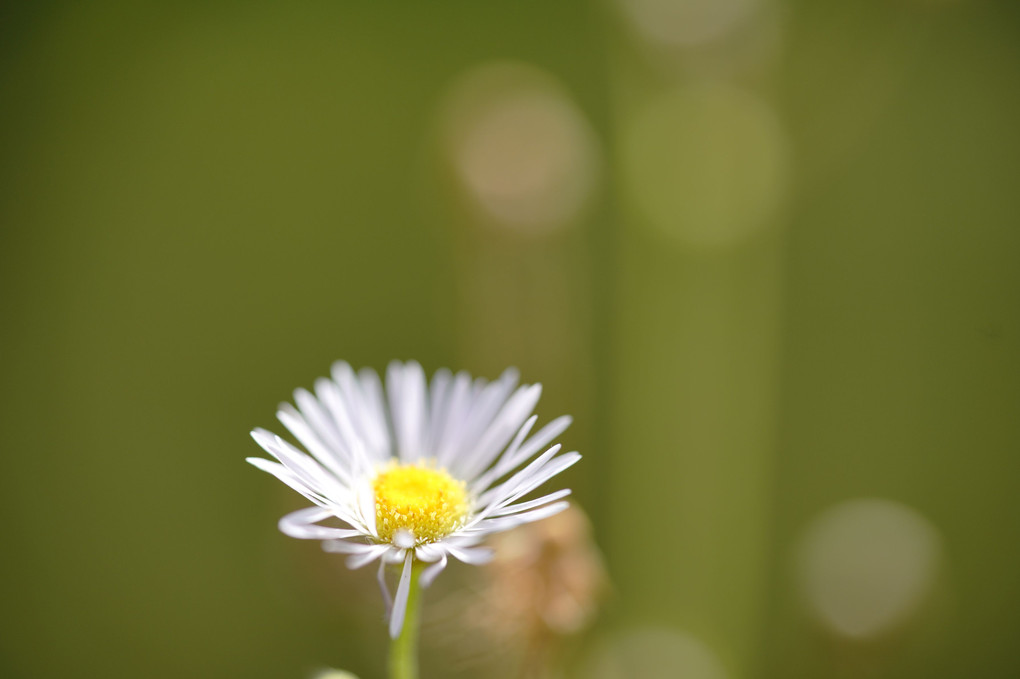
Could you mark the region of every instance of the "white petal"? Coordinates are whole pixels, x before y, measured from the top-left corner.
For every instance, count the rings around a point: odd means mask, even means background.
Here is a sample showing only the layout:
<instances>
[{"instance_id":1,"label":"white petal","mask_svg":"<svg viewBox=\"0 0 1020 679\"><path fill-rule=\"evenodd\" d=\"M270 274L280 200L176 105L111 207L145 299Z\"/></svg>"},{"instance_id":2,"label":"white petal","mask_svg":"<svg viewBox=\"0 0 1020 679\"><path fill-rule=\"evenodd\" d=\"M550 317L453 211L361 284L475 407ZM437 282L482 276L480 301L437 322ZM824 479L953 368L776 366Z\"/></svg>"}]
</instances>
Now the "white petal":
<instances>
[{"instance_id":1,"label":"white petal","mask_svg":"<svg viewBox=\"0 0 1020 679\"><path fill-rule=\"evenodd\" d=\"M426 451L429 456L438 457L437 452L442 433L442 426L444 422L451 395L452 374L446 369L441 369L436 372L431 381L429 389L429 418Z\"/></svg>"},{"instance_id":2,"label":"white petal","mask_svg":"<svg viewBox=\"0 0 1020 679\"><path fill-rule=\"evenodd\" d=\"M335 476L327 471L316 461L279 437L261 428L252 431L251 435L261 447L282 463L286 468L305 483L308 487L333 499L339 501L348 499L348 492Z\"/></svg>"},{"instance_id":3,"label":"white petal","mask_svg":"<svg viewBox=\"0 0 1020 679\"><path fill-rule=\"evenodd\" d=\"M440 543L426 543L415 548L415 557L420 560L426 562L434 562L440 558L444 552Z\"/></svg>"},{"instance_id":4,"label":"white petal","mask_svg":"<svg viewBox=\"0 0 1020 679\"><path fill-rule=\"evenodd\" d=\"M465 563L472 565L481 565L490 561L494 554L492 550L488 548L463 548L448 546L447 550L450 555Z\"/></svg>"},{"instance_id":5,"label":"white petal","mask_svg":"<svg viewBox=\"0 0 1020 679\"><path fill-rule=\"evenodd\" d=\"M491 505L510 495L541 470L562 448L561 444L556 444L550 448L524 468L518 471L502 484L486 491L477 501L477 505L484 506L489 509Z\"/></svg>"},{"instance_id":6,"label":"white petal","mask_svg":"<svg viewBox=\"0 0 1020 679\"><path fill-rule=\"evenodd\" d=\"M345 540L329 540L322 543L322 549L328 553L361 554L379 551L380 549L384 550L389 547L386 545L370 544L362 542L352 542Z\"/></svg>"},{"instance_id":7,"label":"white petal","mask_svg":"<svg viewBox=\"0 0 1020 679\"><path fill-rule=\"evenodd\" d=\"M474 479L489 465L506 446L531 414L541 395L541 385L536 384L526 387L521 387L507 400L494 419L486 427L480 439L472 445L471 454L465 454L455 470L461 479Z\"/></svg>"},{"instance_id":8,"label":"white petal","mask_svg":"<svg viewBox=\"0 0 1020 679\"><path fill-rule=\"evenodd\" d=\"M338 432L342 447L342 455L353 475L362 474L371 467L374 459L360 427L356 426L357 421L367 419L359 413L353 399L345 398L340 388L333 380L324 379L316 380L316 393L323 407L331 418Z\"/></svg>"},{"instance_id":9,"label":"white petal","mask_svg":"<svg viewBox=\"0 0 1020 679\"><path fill-rule=\"evenodd\" d=\"M257 457L249 457L244 460L254 466L273 475L293 489L306 496L312 495L316 496L316 504L325 504L326 500L322 498L321 494L314 490L302 479L278 462L273 461Z\"/></svg>"},{"instance_id":10,"label":"white petal","mask_svg":"<svg viewBox=\"0 0 1020 679\"><path fill-rule=\"evenodd\" d=\"M403 549L396 548L391 546L384 555L384 559L390 564L395 564L402 563L406 555L407 551Z\"/></svg>"},{"instance_id":11,"label":"white petal","mask_svg":"<svg viewBox=\"0 0 1020 679\"><path fill-rule=\"evenodd\" d=\"M497 507L504 507L529 493L574 464L581 459L580 454L575 451L560 456L551 461L533 474L525 481L515 488L509 496L492 503Z\"/></svg>"},{"instance_id":12,"label":"white petal","mask_svg":"<svg viewBox=\"0 0 1020 679\"><path fill-rule=\"evenodd\" d=\"M363 397L364 411L369 414L364 423L369 429L370 438L375 444L379 459L386 459L392 455L391 426L387 413L381 380L375 370L364 368L358 372L361 390Z\"/></svg>"},{"instance_id":13,"label":"white petal","mask_svg":"<svg viewBox=\"0 0 1020 679\"><path fill-rule=\"evenodd\" d=\"M390 619L389 630L391 639L396 639L400 634L403 624L406 611L410 588L410 583L412 571L412 554L409 552L405 558L403 569L398 586Z\"/></svg>"},{"instance_id":14,"label":"white petal","mask_svg":"<svg viewBox=\"0 0 1020 679\"><path fill-rule=\"evenodd\" d=\"M495 481L504 475L510 472L534 456L538 451L557 437L571 424L572 420L569 416L561 416L546 425L521 447L512 443L493 467L475 482L472 489L477 493L484 490Z\"/></svg>"},{"instance_id":15,"label":"white petal","mask_svg":"<svg viewBox=\"0 0 1020 679\"><path fill-rule=\"evenodd\" d=\"M355 527L362 528L363 522L352 509L353 499L349 490L341 485L333 475L327 472L312 459L289 444L263 430L257 430L251 433L264 449L283 463L281 466L259 458L247 458L250 463L272 474L316 504L330 509L339 518Z\"/></svg>"},{"instance_id":16,"label":"white petal","mask_svg":"<svg viewBox=\"0 0 1020 679\"><path fill-rule=\"evenodd\" d=\"M358 569L382 556L388 546L384 545L373 545L378 549L358 555L358 554L350 556L346 559L345 563L348 568L352 570Z\"/></svg>"},{"instance_id":17,"label":"white petal","mask_svg":"<svg viewBox=\"0 0 1020 679\"><path fill-rule=\"evenodd\" d=\"M319 401L313 394L302 388L294 390L293 397L298 409L304 419L323 443L334 450L345 450L344 442L337 428L335 423Z\"/></svg>"},{"instance_id":18,"label":"white petal","mask_svg":"<svg viewBox=\"0 0 1020 679\"><path fill-rule=\"evenodd\" d=\"M280 530L288 536L301 539L318 539L323 540L355 537L364 534L359 530L329 527L316 525L317 522L336 516L332 511L319 507L309 507L289 513L280 519L278 525Z\"/></svg>"},{"instance_id":19,"label":"white petal","mask_svg":"<svg viewBox=\"0 0 1020 679\"><path fill-rule=\"evenodd\" d=\"M381 397L382 393L378 378L374 371L363 369L360 380L346 362L336 362L332 368L332 377L343 406L348 428L355 433L365 445L366 453L372 460L379 461L389 456L389 427Z\"/></svg>"},{"instance_id":20,"label":"white petal","mask_svg":"<svg viewBox=\"0 0 1020 679\"><path fill-rule=\"evenodd\" d=\"M500 457L500 461L495 465L487 470L480 476L473 481L471 485L471 491L476 495L488 488L490 484L504 474L505 472L500 471L499 467L503 460L509 456L515 454L537 421L538 416L532 414L518 430L510 444Z\"/></svg>"},{"instance_id":21,"label":"white petal","mask_svg":"<svg viewBox=\"0 0 1020 679\"><path fill-rule=\"evenodd\" d=\"M322 543L323 550L330 553L339 553L352 555L346 561L347 567L353 570L361 567L383 556L390 550L390 546L385 544L375 544L355 543L343 540L329 540Z\"/></svg>"},{"instance_id":22,"label":"white petal","mask_svg":"<svg viewBox=\"0 0 1020 679\"><path fill-rule=\"evenodd\" d=\"M380 590L384 600L384 604L387 618L391 613L393 600L386 583L385 574L386 563L384 559L381 558L377 572L377 581L380 587Z\"/></svg>"},{"instance_id":23,"label":"white petal","mask_svg":"<svg viewBox=\"0 0 1020 679\"><path fill-rule=\"evenodd\" d=\"M317 491L311 488L300 478L281 464L261 458L249 457L246 461L258 468L271 474L315 504L321 506L330 506L330 500Z\"/></svg>"},{"instance_id":24,"label":"white petal","mask_svg":"<svg viewBox=\"0 0 1020 679\"><path fill-rule=\"evenodd\" d=\"M444 551L451 547L463 548L468 547L472 547L478 544L484 537L476 534L466 534L462 532L458 532L441 540L432 545Z\"/></svg>"},{"instance_id":25,"label":"white petal","mask_svg":"<svg viewBox=\"0 0 1020 679\"><path fill-rule=\"evenodd\" d=\"M471 400L471 378L466 372L462 371L456 374L449 390L449 395L445 407L444 417L439 421L438 428L432 439L436 440L435 447L430 452L435 455L440 466L448 466L450 462L458 451L456 446L460 439L462 429L470 408Z\"/></svg>"},{"instance_id":26,"label":"white petal","mask_svg":"<svg viewBox=\"0 0 1020 679\"><path fill-rule=\"evenodd\" d=\"M349 462L344 451L329 447L322 442L297 409L288 403L283 403L277 412L277 417L280 421L305 447L316 459L346 483L350 480Z\"/></svg>"},{"instance_id":27,"label":"white petal","mask_svg":"<svg viewBox=\"0 0 1020 679\"><path fill-rule=\"evenodd\" d=\"M513 455L508 455L505 459L501 459L497 465L504 473L516 468L532 457L569 427L572 422L571 416L562 416L555 419L546 425L530 439L517 451L513 451Z\"/></svg>"},{"instance_id":28,"label":"white petal","mask_svg":"<svg viewBox=\"0 0 1020 679\"><path fill-rule=\"evenodd\" d=\"M570 495L571 489L562 489L536 499L521 503L512 504L496 511L491 512L491 516L496 517L519 513L541 506Z\"/></svg>"},{"instance_id":29,"label":"white petal","mask_svg":"<svg viewBox=\"0 0 1020 679\"><path fill-rule=\"evenodd\" d=\"M359 514L362 519L367 530L373 537L378 537L376 522L376 511L374 491L371 486L367 481L359 482L356 493Z\"/></svg>"},{"instance_id":30,"label":"white petal","mask_svg":"<svg viewBox=\"0 0 1020 679\"><path fill-rule=\"evenodd\" d=\"M460 416L457 437L450 441L450 455L449 466L459 477L467 479L474 475L461 468L473 460L480 445L494 423L494 419L503 407L518 381L517 370L507 369L499 380L487 385L484 380L476 380L470 393L470 399L464 411ZM521 387L522 392L529 387ZM507 440L512 435L512 431L507 436Z\"/></svg>"},{"instance_id":31,"label":"white petal","mask_svg":"<svg viewBox=\"0 0 1020 679\"><path fill-rule=\"evenodd\" d=\"M389 398L392 418L397 441L397 452L402 462L412 462L426 455L424 435L427 418L426 388L424 374L420 365L413 361L403 366L394 361L389 367L387 373L387 394Z\"/></svg>"},{"instance_id":32,"label":"white petal","mask_svg":"<svg viewBox=\"0 0 1020 679\"><path fill-rule=\"evenodd\" d=\"M566 502L558 502L523 513L483 520L468 530L485 534L505 531L523 524L545 519L561 512L570 505Z\"/></svg>"},{"instance_id":33,"label":"white petal","mask_svg":"<svg viewBox=\"0 0 1020 679\"><path fill-rule=\"evenodd\" d=\"M447 565L447 557L445 553L440 555L439 560L424 569L420 577L420 583L423 588L431 585L431 584Z\"/></svg>"}]
</instances>

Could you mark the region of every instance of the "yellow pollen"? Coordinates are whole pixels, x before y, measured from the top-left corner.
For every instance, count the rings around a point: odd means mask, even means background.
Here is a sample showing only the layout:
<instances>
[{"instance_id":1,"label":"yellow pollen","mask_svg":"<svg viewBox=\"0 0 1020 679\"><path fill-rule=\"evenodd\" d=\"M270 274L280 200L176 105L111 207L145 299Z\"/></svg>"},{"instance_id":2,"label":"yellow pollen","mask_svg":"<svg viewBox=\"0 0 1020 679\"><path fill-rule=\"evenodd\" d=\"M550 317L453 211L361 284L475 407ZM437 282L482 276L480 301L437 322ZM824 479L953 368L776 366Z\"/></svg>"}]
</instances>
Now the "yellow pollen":
<instances>
[{"instance_id":1,"label":"yellow pollen","mask_svg":"<svg viewBox=\"0 0 1020 679\"><path fill-rule=\"evenodd\" d=\"M376 526L380 538L390 542L397 531L403 529L411 532L418 543L435 541L449 534L461 524L468 511L468 495L464 482L455 480L444 470L419 464L415 465L394 465L380 472L373 481L376 510Z\"/></svg>"}]
</instances>

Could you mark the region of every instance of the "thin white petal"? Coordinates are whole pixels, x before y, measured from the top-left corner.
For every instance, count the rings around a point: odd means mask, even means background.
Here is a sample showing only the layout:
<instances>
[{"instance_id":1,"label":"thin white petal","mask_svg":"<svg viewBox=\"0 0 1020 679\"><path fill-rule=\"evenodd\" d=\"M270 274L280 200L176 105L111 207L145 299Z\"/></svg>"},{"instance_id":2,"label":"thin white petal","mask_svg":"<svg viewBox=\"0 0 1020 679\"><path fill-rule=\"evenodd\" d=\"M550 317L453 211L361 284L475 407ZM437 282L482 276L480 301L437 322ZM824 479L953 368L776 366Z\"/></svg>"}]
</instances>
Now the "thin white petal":
<instances>
[{"instance_id":1,"label":"thin white petal","mask_svg":"<svg viewBox=\"0 0 1020 679\"><path fill-rule=\"evenodd\" d=\"M448 399L445 405L444 417L439 423L437 432L434 436L435 448L429 452L435 455L440 466L448 466L450 462L458 451L456 447L471 403L471 378L466 372L461 371L454 376Z\"/></svg>"},{"instance_id":2,"label":"thin white petal","mask_svg":"<svg viewBox=\"0 0 1020 679\"><path fill-rule=\"evenodd\" d=\"M322 542L322 550L331 553L351 554L345 564L351 569L357 569L378 558L385 556L390 548L387 544L374 544L356 543L343 540L330 540Z\"/></svg>"},{"instance_id":3,"label":"thin white petal","mask_svg":"<svg viewBox=\"0 0 1020 679\"><path fill-rule=\"evenodd\" d=\"M311 488L300 478L281 464L261 458L251 457L245 460L258 468L271 474L312 502L317 505L324 506L330 505L330 501L319 492Z\"/></svg>"},{"instance_id":4,"label":"thin white petal","mask_svg":"<svg viewBox=\"0 0 1020 679\"><path fill-rule=\"evenodd\" d=\"M560 456L551 461L533 474L525 481L516 487L508 496L494 502L493 506L497 508L504 507L529 493L574 464L581 459L580 454L575 451Z\"/></svg>"},{"instance_id":5,"label":"thin white petal","mask_svg":"<svg viewBox=\"0 0 1020 679\"><path fill-rule=\"evenodd\" d=\"M279 529L288 536L301 539L317 539L321 540L349 538L364 535L361 530L339 528L316 525L319 521L336 516L332 511L319 507L309 507L289 513L280 519L278 525Z\"/></svg>"},{"instance_id":6,"label":"thin white petal","mask_svg":"<svg viewBox=\"0 0 1020 679\"><path fill-rule=\"evenodd\" d=\"M442 433L442 427L451 396L452 375L448 369L440 369L434 375L429 386L429 417L426 453L430 456L436 456Z\"/></svg>"},{"instance_id":7,"label":"thin white petal","mask_svg":"<svg viewBox=\"0 0 1020 679\"><path fill-rule=\"evenodd\" d=\"M562 489L536 499L521 503L512 504L496 511L491 512L491 516L496 517L519 513L541 506L570 495L571 489Z\"/></svg>"},{"instance_id":8,"label":"thin white petal","mask_svg":"<svg viewBox=\"0 0 1020 679\"><path fill-rule=\"evenodd\" d=\"M505 531L523 524L545 519L561 512L569 506L569 502L558 502L534 509L528 512L484 520L468 530L485 534Z\"/></svg>"},{"instance_id":9,"label":"thin white petal","mask_svg":"<svg viewBox=\"0 0 1020 679\"><path fill-rule=\"evenodd\" d=\"M302 388L294 390L293 397L297 408L305 420L324 444L335 450L345 450L344 442L334 422L314 394Z\"/></svg>"},{"instance_id":10,"label":"thin white petal","mask_svg":"<svg viewBox=\"0 0 1020 679\"><path fill-rule=\"evenodd\" d=\"M448 465L461 478L469 479L473 475L462 469L465 465L470 465L479 449L479 445L485 445L483 439L491 430L494 425L494 419L503 407L518 381L518 375L515 369L507 369L498 380L490 384L480 379L476 380L470 393L470 399L459 418L456 438L450 441L451 456ZM507 440L513 434L512 430L507 436ZM522 392L529 387L521 387Z\"/></svg>"},{"instance_id":11,"label":"thin white petal","mask_svg":"<svg viewBox=\"0 0 1020 679\"><path fill-rule=\"evenodd\" d=\"M424 447L425 424L427 420L425 386L424 374L420 365L415 362L410 362L404 366L394 361L389 367L387 373L387 391L397 443L397 452L402 462L413 462L426 454Z\"/></svg>"},{"instance_id":12,"label":"thin white petal","mask_svg":"<svg viewBox=\"0 0 1020 679\"><path fill-rule=\"evenodd\" d=\"M346 419L347 429L356 433L366 446L366 454L372 459L378 461L389 456L389 427L381 398L381 388L378 384L378 376L368 368L363 370L360 380L348 364L342 361L334 364L332 368L332 377L343 406L343 415Z\"/></svg>"},{"instance_id":13,"label":"thin white petal","mask_svg":"<svg viewBox=\"0 0 1020 679\"><path fill-rule=\"evenodd\" d=\"M365 423L371 427L370 433L371 439L375 444L380 459L384 459L390 456L392 452L391 435L391 427L386 410L381 380L375 370L364 368L358 372L365 412L370 414Z\"/></svg>"},{"instance_id":14,"label":"thin white petal","mask_svg":"<svg viewBox=\"0 0 1020 679\"><path fill-rule=\"evenodd\" d=\"M445 538L433 544L433 546L442 551L446 551L450 547L455 547L459 548L472 547L476 545L482 540L484 536L468 533L464 533L462 528L461 531Z\"/></svg>"},{"instance_id":15,"label":"thin white petal","mask_svg":"<svg viewBox=\"0 0 1020 679\"><path fill-rule=\"evenodd\" d=\"M369 483L365 482L361 482L356 489L356 497L358 508L358 512L363 521L368 532L374 537L378 537L376 522L376 512L374 491Z\"/></svg>"},{"instance_id":16,"label":"thin white petal","mask_svg":"<svg viewBox=\"0 0 1020 679\"><path fill-rule=\"evenodd\" d=\"M420 560L426 562L435 562L444 553L440 543L428 543L415 547L415 557Z\"/></svg>"},{"instance_id":17,"label":"thin white petal","mask_svg":"<svg viewBox=\"0 0 1020 679\"><path fill-rule=\"evenodd\" d=\"M374 547L381 548L373 551L364 553L360 555L356 554L348 557L345 562L346 566L352 570L358 569L377 559L384 553L388 546L384 545L374 545Z\"/></svg>"},{"instance_id":18,"label":"thin white petal","mask_svg":"<svg viewBox=\"0 0 1020 679\"><path fill-rule=\"evenodd\" d=\"M561 416L546 425L521 447L511 444L494 466L475 482L472 489L477 493L483 491L499 478L515 469L535 455L542 448L553 440L569 427L572 421L570 416Z\"/></svg>"},{"instance_id":19,"label":"thin white petal","mask_svg":"<svg viewBox=\"0 0 1020 679\"><path fill-rule=\"evenodd\" d=\"M420 577L420 583L423 588L429 586L442 571L446 567L448 559L445 553L440 555L439 560L433 564L424 569Z\"/></svg>"},{"instance_id":20,"label":"thin white petal","mask_svg":"<svg viewBox=\"0 0 1020 679\"><path fill-rule=\"evenodd\" d=\"M342 444L342 456L353 474L360 474L371 468L371 461L375 459L370 452L364 436L356 423L367 418L357 411L355 399L345 398L339 386L334 381L323 378L316 381L316 393L325 410L331 418L339 434L339 439Z\"/></svg>"},{"instance_id":21,"label":"thin white petal","mask_svg":"<svg viewBox=\"0 0 1020 679\"><path fill-rule=\"evenodd\" d=\"M406 555L402 573L398 586L390 619L389 630L391 639L396 639L400 634L403 624L406 611L410 588L410 583L412 571L412 555L410 552Z\"/></svg>"},{"instance_id":22,"label":"thin white petal","mask_svg":"<svg viewBox=\"0 0 1020 679\"><path fill-rule=\"evenodd\" d=\"M389 547L386 545L370 544L362 542L352 542L345 540L330 540L322 542L322 549L329 553L359 554L379 552L380 554Z\"/></svg>"},{"instance_id":23,"label":"thin white petal","mask_svg":"<svg viewBox=\"0 0 1020 679\"><path fill-rule=\"evenodd\" d=\"M488 488L492 483L506 472L500 471L499 467L503 460L516 453L538 419L538 415L531 415L518 430L508 448L504 451L496 465L487 470L472 482L471 487L472 492L477 495Z\"/></svg>"},{"instance_id":24,"label":"thin white petal","mask_svg":"<svg viewBox=\"0 0 1020 679\"><path fill-rule=\"evenodd\" d=\"M465 563L472 565L481 565L490 561L494 554L492 550L488 548L462 548L450 546L446 548L450 555Z\"/></svg>"},{"instance_id":25,"label":"thin white petal","mask_svg":"<svg viewBox=\"0 0 1020 679\"><path fill-rule=\"evenodd\" d=\"M283 403L277 412L277 417L280 421L305 447L318 461L335 474L344 482L349 482L350 478L349 464L345 452L328 446L323 443L301 415L298 410L288 403Z\"/></svg>"},{"instance_id":26,"label":"thin white petal","mask_svg":"<svg viewBox=\"0 0 1020 679\"><path fill-rule=\"evenodd\" d=\"M505 403L493 420L487 424L481 438L474 443L469 455L464 455L456 469L458 476L465 479L474 479L488 466L506 446L531 414L541 395L541 385L537 384L519 388Z\"/></svg>"},{"instance_id":27,"label":"thin white petal","mask_svg":"<svg viewBox=\"0 0 1020 679\"><path fill-rule=\"evenodd\" d=\"M341 485L333 475L325 470L315 461L278 437L272 435L264 430L254 430L252 435L264 449L283 463L279 465L260 458L247 458L250 463L272 474L316 504L330 509L340 519L356 527L363 527L363 522L351 508L353 498L349 490Z\"/></svg>"},{"instance_id":28,"label":"thin white petal","mask_svg":"<svg viewBox=\"0 0 1020 679\"><path fill-rule=\"evenodd\" d=\"M386 563L384 559L380 559L379 567L377 571L377 579L384 602L386 614L387 618L391 613L393 600L386 582L385 573Z\"/></svg>"},{"instance_id":29,"label":"thin white petal","mask_svg":"<svg viewBox=\"0 0 1020 679\"><path fill-rule=\"evenodd\" d=\"M257 428L250 433L260 446L278 460L290 471L299 478L310 488L338 501L347 499L348 492L335 476L327 471L315 460L282 439L263 429Z\"/></svg>"},{"instance_id":30,"label":"thin white petal","mask_svg":"<svg viewBox=\"0 0 1020 679\"><path fill-rule=\"evenodd\" d=\"M541 470L562 448L561 444L556 444L550 448L524 468L518 471L502 484L486 491L478 500L477 505L487 507L511 494Z\"/></svg>"},{"instance_id":31,"label":"thin white petal","mask_svg":"<svg viewBox=\"0 0 1020 679\"><path fill-rule=\"evenodd\" d=\"M530 439L517 451L498 462L497 467L501 468L504 473L516 468L530 458L536 453L550 443L570 426L573 419L569 416L560 416L546 425Z\"/></svg>"},{"instance_id":32,"label":"thin white petal","mask_svg":"<svg viewBox=\"0 0 1020 679\"><path fill-rule=\"evenodd\" d=\"M397 564L403 562L406 555L406 550L390 546L386 553L384 555L384 559L391 564Z\"/></svg>"}]
</instances>

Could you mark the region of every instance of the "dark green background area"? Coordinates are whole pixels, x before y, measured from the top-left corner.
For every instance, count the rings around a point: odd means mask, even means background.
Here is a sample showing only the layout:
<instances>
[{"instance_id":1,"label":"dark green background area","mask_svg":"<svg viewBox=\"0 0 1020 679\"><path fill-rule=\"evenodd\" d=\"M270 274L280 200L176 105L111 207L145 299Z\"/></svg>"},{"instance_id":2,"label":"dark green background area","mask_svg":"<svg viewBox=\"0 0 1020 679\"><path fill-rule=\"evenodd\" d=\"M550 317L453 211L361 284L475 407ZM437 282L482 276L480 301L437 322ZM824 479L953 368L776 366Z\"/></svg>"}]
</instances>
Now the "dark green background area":
<instances>
[{"instance_id":1,"label":"dark green background area","mask_svg":"<svg viewBox=\"0 0 1020 679\"><path fill-rule=\"evenodd\" d=\"M575 415L563 445L586 456L564 479L591 516L615 589L598 626L578 646L576 664L617 630L649 624L679 626L703 637L735 677L1007 677L1020 675L1020 506L1020 13L1010 1L780 3L782 47L764 82L751 83L774 108L789 143L791 174L786 204L769 228L723 252L684 251L645 227L621 187L629 92L649 88L616 8L592 2L448 3L41 2L0 10L0 335L4 469L0 493L6 536L0 568L0 675L7 677L285 677L332 665L376 677L385 642L374 593L332 588L331 576L374 589L371 573L344 574L338 559L276 532L277 517L302 503L275 481L242 462L259 450L246 434L254 426L275 427L274 407L341 359L382 370L394 357L496 377L507 364L545 385L539 416ZM437 156L437 113L448 85L465 70L493 58L530 62L557 77L596 130L604 152L604 177L583 222L548 239L516 239L476 228L460 210ZM844 664L802 610L789 562L806 523L835 502L874 495L905 503L933 522L946 552L936 599L924 619L860 664ZM477 341L471 262L484 256L501 269L483 307L522 343ZM568 292L550 302L534 289L536 271L556 271ZM543 338L565 307L570 313L563 336Z\"/></svg>"}]
</instances>

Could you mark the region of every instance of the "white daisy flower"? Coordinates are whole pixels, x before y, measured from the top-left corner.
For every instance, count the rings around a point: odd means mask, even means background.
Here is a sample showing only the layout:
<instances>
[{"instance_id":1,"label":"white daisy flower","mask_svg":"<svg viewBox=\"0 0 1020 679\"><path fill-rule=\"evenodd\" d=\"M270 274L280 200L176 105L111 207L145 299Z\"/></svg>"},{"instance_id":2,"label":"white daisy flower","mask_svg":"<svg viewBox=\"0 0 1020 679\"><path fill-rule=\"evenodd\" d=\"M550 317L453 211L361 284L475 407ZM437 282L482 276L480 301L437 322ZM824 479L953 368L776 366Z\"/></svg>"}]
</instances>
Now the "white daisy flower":
<instances>
[{"instance_id":1,"label":"white daisy flower","mask_svg":"<svg viewBox=\"0 0 1020 679\"><path fill-rule=\"evenodd\" d=\"M277 461L248 457L252 465L269 472L315 504L287 515L279 521L280 530L291 537L322 540L325 551L348 554L347 566L354 569L379 560L378 578L390 613L389 633L395 639L402 629L414 560L430 564L421 572L420 583L426 587L446 565L449 556L470 564L482 564L491 558L490 550L478 545L488 535L554 515L567 507L568 488L529 500L521 499L580 459L578 452L560 453L559 443L536 455L568 427L572 418L560 416L529 437L538 417L531 414L540 396L541 385L517 385L518 375L512 368L491 383L463 372L438 371L429 384L419 363L391 363L387 369L385 390L375 370L363 369L356 374L345 361L334 364L331 379L319 378L314 394L300 388L293 393L296 406L284 402L276 415L311 455L268 431L256 428L251 436ZM404 564L395 599L391 601L383 574L387 563ZM347 527L324 526L321 521L340 519Z\"/></svg>"}]
</instances>

